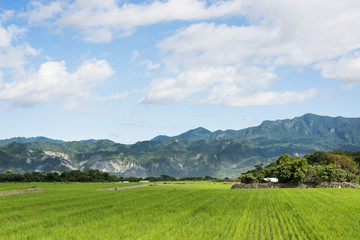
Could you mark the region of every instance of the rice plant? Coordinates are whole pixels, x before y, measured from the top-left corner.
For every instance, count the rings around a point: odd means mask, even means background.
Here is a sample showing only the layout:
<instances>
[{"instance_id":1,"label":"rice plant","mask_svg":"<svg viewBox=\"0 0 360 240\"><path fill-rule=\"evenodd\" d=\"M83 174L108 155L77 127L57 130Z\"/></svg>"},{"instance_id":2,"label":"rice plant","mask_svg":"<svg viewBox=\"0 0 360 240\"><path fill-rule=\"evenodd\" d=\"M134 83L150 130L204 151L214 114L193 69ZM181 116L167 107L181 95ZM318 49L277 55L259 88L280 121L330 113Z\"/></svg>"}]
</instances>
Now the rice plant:
<instances>
[{"instance_id":1,"label":"rice plant","mask_svg":"<svg viewBox=\"0 0 360 240\"><path fill-rule=\"evenodd\" d=\"M173 185L167 184L117 191L96 191L100 189L122 186L117 183L74 183L70 184L36 183L36 187L44 189L44 192L4 196L0 197L0 239L359 239L357 231L360 225L360 189L261 189L257 190L245 189L230 189L231 185L226 183L193 182L193 184L181 184ZM13 189L24 189L32 187L34 183L27 184L0 184L0 191L7 191Z\"/></svg>"}]
</instances>

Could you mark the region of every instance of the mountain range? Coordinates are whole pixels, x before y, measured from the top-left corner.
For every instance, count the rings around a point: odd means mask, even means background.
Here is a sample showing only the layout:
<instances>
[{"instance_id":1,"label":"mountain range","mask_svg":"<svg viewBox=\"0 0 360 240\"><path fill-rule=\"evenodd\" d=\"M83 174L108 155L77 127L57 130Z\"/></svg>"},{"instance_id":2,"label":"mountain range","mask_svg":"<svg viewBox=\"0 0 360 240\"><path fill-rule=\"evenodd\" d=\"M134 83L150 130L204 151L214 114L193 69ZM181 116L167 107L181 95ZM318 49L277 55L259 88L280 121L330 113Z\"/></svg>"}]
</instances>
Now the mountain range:
<instances>
[{"instance_id":1,"label":"mountain range","mask_svg":"<svg viewBox=\"0 0 360 240\"><path fill-rule=\"evenodd\" d=\"M286 153L296 156L300 156L318 151L325 151L339 149L350 151L360 151L360 118L329 117L312 114L307 114L303 116L290 119L263 122L259 126L238 130L220 130L212 132L204 128L200 127L172 137L163 135L155 137L149 141L144 141L129 145L122 144L107 140L94 140L66 142L42 137L28 138L16 138L0 140L0 173L9 170L15 173L21 173L29 171L60 171L83 170L88 168L97 169L121 176L157 176L165 174L177 177L198 176L229 177L236 177L258 164L267 164L274 161L281 155Z\"/></svg>"}]
</instances>

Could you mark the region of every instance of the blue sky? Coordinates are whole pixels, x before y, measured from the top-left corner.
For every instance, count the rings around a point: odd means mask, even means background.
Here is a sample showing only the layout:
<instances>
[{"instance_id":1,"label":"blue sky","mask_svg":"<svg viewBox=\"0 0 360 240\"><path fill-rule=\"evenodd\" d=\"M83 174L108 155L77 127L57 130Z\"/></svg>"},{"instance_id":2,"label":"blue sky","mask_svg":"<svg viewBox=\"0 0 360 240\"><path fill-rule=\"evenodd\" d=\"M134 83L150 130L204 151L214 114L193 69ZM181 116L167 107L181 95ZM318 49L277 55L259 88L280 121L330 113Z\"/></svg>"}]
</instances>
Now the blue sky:
<instances>
[{"instance_id":1,"label":"blue sky","mask_svg":"<svg viewBox=\"0 0 360 240\"><path fill-rule=\"evenodd\" d=\"M150 139L160 134L175 135L200 126L212 130L239 129L259 125L262 121L291 118L308 113L331 116L359 117L360 81L360 2L356 0L296 0L292 1L280 0L163 0L159 1L101 0L66 0L16 1L0 1L0 139L21 136L27 137L42 136L63 140L108 139L122 143L130 143Z\"/></svg>"}]
</instances>

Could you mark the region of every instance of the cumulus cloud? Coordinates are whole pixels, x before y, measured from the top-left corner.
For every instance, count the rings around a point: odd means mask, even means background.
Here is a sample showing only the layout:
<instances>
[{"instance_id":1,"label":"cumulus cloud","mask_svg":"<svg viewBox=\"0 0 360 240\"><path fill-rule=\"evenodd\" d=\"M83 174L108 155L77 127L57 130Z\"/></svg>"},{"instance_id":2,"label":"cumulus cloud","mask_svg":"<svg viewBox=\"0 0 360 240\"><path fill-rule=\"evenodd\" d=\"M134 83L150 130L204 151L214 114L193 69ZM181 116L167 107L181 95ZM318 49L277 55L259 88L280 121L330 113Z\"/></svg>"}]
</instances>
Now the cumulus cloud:
<instances>
[{"instance_id":1,"label":"cumulus cloud","mask_svg":"<svg viewBox=\"0 0 360 240\"><path fill-rule=\"evenodd\" d=\"M221 96L212 101L208 101L207 103L217 104L221 103L223 105L235 107L263 106L270 105L281 105L295 103L301 103L306 100L313 98L318 94L318 89L310 89L302 92L292 91L278 92L274 92L268 91L270 92L261 91L252 93L244 92L239 89L235 89L232 93L227 96Z\"/></svg>"},{"instance_id":2,"label":"cumulus cloud","mask_svg":"<svg viewBox=\"0 0 360 240\"><path fill-rule=\"evenodd\" d=\"M278 45L279 33L279 29L270 29L260 26L229 26L225 24L217 25L213 23L198 23L190 26L178 32L174 35L161 41L157 46L167 54L164 61L168 68L175 71L180 68L201 65L213 65L213 66L243 63L250 64L269 64L277 54L284 54L286 51L283 46Z\"/></svg>"},{"instance_id":3,"label":"cumulus cloud","mask_svg":"<svg viewBox=\"0 0 360 240\"><path fill-rule=\"evenodd\" d=\"M27 12L22 14L28 18L29 22L46 22L51 24L60 28L68 28L77 30L86 41L97 42L107 42L112 40L114 36L130 35L136 27L159 23L164 21L183 20L196 20L207 19L231 15L239 14L244 7L244 0L233 0L209 2L201 0L179 0L157 1L147 2L139 4L131 4L125 3L120 6L116 0L93 1L83 0L77 0L73 2L53 1L46 5L38 2L32 2Z\"/></svg>"},{"instance_id":4,"label":"cumulus cloud","mask_svg":"<svg viewBox=\"0 0 360 240\"><path fill-rule=\"evenodd\" d=\"M326 78L333 78L337 79L342 83L349 86L355 85L360 83L360 52L356 52L352 54L344 56L337 60L333 60L321 62L316 65L316 68L321 70L322 76Z\"/></svg>"},{"instance_id":5,"label":"cumulus cloud","mask_svg":"<svg viewBox=\"0 0 360 240\"><path fill-rule=\"evenodd\" d=\"M202 97L198 102L209 104L219 104L238 107L264 105L275 105L301 102L313 98L319 94L318 90L312 88L302 91L277 91L271 90L272 80L277 69L286 66L309 66L320 70L323 76L329 78L337 78L340 82L348 85L360 83L359 78L359 54L355 54L360 47L360 17L360 2L348 0L342 1L329 1L325 0L313 1L308 0L303 1L261 0L249 2L242 13L248 20L249 25L232 25L203 22L193 24L177 31L171 36L159 42L157 46L165 55L163 61L168 71L177 77L158 80L154 80L147 90L147 95L140 102L145 103L166 103L182 100L202 91ZM212 76L200 78L195 77L193 69L207 69ZM231 73L216 75L209 69L232 69ZM256 66L256 74L248 74L248 66ZM263 79L263 84L257 84L258 79ZM227 81L225 76L230 77L231 81ZM271 69L271 71L262 70L257 69Z\"/></svg>"},{"instance_id":6,"label":"cumulus cloud","mask_svg":"<svg viewBox=\"0 0 360 240\"><path fill-rule=\"evenodd\" d=\"M39 50L33 48L28 44L24 44L22 45L16 46L0 47L0 68L11 68L16 69L20 71L22 71L23 67L27 62L26 57L29 56L34 56L38 54Z\"/></svg>"},{"instance_id":7,"label":"cumulus cloud","mask_svg":"<svg viewBox=\"0 0 360 240\"><path fill-rule=\"evenodd\" d=\"M69 73L66 68L64 61L56 62L47 62L42 64L37 72L29 72L23 75L21 79L8 83L3 84L0 90L0 100L8 102L10 107L27 107L45 103L52 101L61 101L64 108L71 109L77 105L78 101L83 99L89 96L90 91L100 84L106 79L113 75L113 70L105 60L95 60L83 62L76 71Z\"/></svg>"},{"instance_id":8,"label":"cumulus cloud","mask_svg":"<svg viewBox=\"0 0 360 240\"><path fill-rule=\"evenodd\" d=\"M149 88L145 90L146 96L140 100L140 103L147 104L168 104L188 98L192 96L196 96L198 103L209 104L218 104L227 106L240 107L266 105L278 105L292 103L298 103L310 98L316 97L317 91L314 89L308 90L304 92L270 92L266 90L277 77L276 75L269 70L255 67L249 67L241 68L228 66L226 67L206 67L193 69L185 71L173 78L159 79L152 82Z\"/></svg>"},{"instance_id":9,"label":"cumulus cloud","mask_svg":"<svg viewBox=\"0 0 360 240\"><path fill-rule=\"evenodd\" d=\"M353 1L342 1L337 3L325 1L294 1L288 2L272 0L265 1L255 1L247 16L252 24L245 26L230 26L225 24L217 25L213 23L199 23L193 24L160 42L157 46L163 51L169 54L166 59L168 66L174 68L181 66L187 66L195 64L231 64L244 62L254 64L264 64L278 66L291 65L304 66L313 64L317 62L338 57L360 48L360 19L356 16L360 16L360 3Z\"/></svg>"},{"instance_id":10,"label":"cumulus cloud","mask_svg":"<svg viewBox=\"0 0 360 240\"><path fill-rule=\"evenodd\" d=\"M0 17L0 103L8 108L21 107L29 107L54 101L59 102L61 107L68 110L76 108L79 103L84 100L91 101L104 101L117 100L126 98L127 94L114 94L107 97L101 97L93 96L91 92L105 80L113 75L113 71L107 61L95 59L83 62L76 71L70 72L67 70L64 61L47 61L40 65L39 69L35 70L28 64L29 58L38 54L40 50L33 48L25 41L23 35L29 30L13 25L6 26L6 20L12 16L13 12L4 12ZM41 6L37 4L33 2L37 6ZM40 10L39 15L42 15Z\"/></svg>"},{"instance_id":11,"label":"cumulus cloud","mask_svg":"<svg viewBox=\"0 0 360 240\"><path fill-rule=\"evenodd\" d=\"M189 26L179 29L171 36L159 42L157 46L164 56L162 63L170 76L162 79L155 79L145 91L146 96L139 101L143 103L166 104L195 97L199 103L214 104L221 104L229 106L246 106L296 103L315 97L319 93L315 88L302 91L277 91L271 88L276 70L286 66L315 67L325 78L337 78L340 82L349 85L359 84L357 77L359 56L355 54L360 48L360 2L352 0L316 0L295 0L291 1L275 0L235 0L221 1L187 0L146 1L138 4L119 3L115 0L94 1L76 0L74 1L52 1L47 4L33 4L28 13L28 18L31 23L31 13L39 11L40 20L55 27L65 30L71 29L86 41L97 42L108 42L119 36L131 35L138 27L169 21L198 21ZM234 25L210 23L211 19L236 15L246 20ZM162 66L145 59L142 63L151 70ZM132 62L137 58L139 52L134 52Z\"/></svg>"},{"instance_id":12,"label":"cumulus cloud","mask_svg":"<svg viewBox=\"0 0 360 240\"><path fill-rule=\"evenodd\" d=\"M249 14L249 19L253 19L252 23L259 24L268 28L279 28L280 34L278 43L283 44L287 51L283 54L276 56L275 63L279 65L286 65L290 64L297 65L307 65L315 62L340 56L360 47L360 33L358 30L360 27L360 19L357 17L360 13L360 2L351 0L337 1L319 0L315 1L307 0L288 1L274 0L261 0L254 1Z\"/></svg>"},{"instance_id":13,"label":"cumulus cloud","mask_svg":"<svg viewBox=\"0 0 360 240\"><path fill-rule=\"evenodd\" d=\"M48 4L44 4L40 2L36 1L33 1L29 3L27 7L27 11L19 14L19 16L26 17L29 23L34 24L40 24L44 23L44 21L51 19L53 19L58 14L62 12L64 7L67 5L65 1L55 1L51 2Z\"/></svg>"},{"instance_id":14,"label":"cumulus cloud","mask_svg":"<svg viewBox=\"0 0 360 240\"><path fill-rule=\"evenodd\" d=\"M0 16L2 20L0 24L0 68L6 68L15 69L20 72L22 71L23 67L26 63L26 58L29 56L34 56L38 54L40 50L32 48L28 43L18 41L23 35L27 30L23 28L20 28L14 25L5 26L2 22L13 14L6 12Z\"/></svg>"}]
</instances>

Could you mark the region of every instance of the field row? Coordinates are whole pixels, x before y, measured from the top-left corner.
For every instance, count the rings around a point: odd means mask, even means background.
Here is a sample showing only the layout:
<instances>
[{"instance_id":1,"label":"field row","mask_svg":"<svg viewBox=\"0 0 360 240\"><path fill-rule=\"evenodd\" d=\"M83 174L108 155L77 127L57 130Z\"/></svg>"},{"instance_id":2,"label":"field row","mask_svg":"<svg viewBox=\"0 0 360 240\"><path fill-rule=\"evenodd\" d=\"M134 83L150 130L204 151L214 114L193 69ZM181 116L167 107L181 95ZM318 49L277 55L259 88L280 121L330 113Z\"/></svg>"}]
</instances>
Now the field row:
<instances>
[{"instance_id":1,"label":"field row","mask_svg":"<svg viewBox=\"0 0 360 240\"><path fill-rule=\"evenodd\" d=\"M35 183L36 187L44 188L45 192L0 197L0 229L1 239L358 239L357 231L360 225L360 189L267 189L257 190L239 189L231 190L229 184L217 183L198 183L191 185L172 185L154 186L118 191L95 191L100 188L119 187L121 184L111 183L55 184ZM14 184L15 188L26 188L30 185ZM5 187L0 184L0 190L9 189L9 184Z\"/></svg>"}]
</instances>

